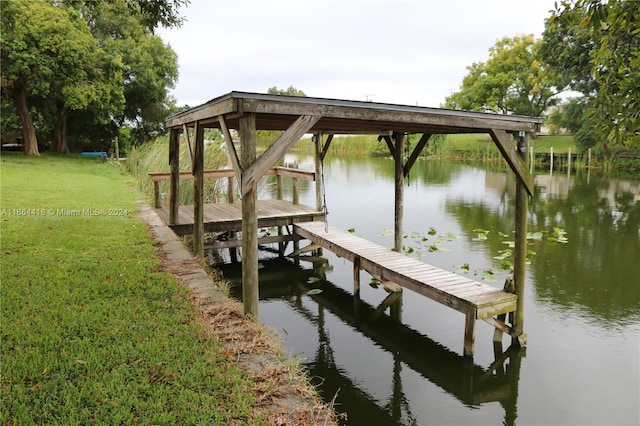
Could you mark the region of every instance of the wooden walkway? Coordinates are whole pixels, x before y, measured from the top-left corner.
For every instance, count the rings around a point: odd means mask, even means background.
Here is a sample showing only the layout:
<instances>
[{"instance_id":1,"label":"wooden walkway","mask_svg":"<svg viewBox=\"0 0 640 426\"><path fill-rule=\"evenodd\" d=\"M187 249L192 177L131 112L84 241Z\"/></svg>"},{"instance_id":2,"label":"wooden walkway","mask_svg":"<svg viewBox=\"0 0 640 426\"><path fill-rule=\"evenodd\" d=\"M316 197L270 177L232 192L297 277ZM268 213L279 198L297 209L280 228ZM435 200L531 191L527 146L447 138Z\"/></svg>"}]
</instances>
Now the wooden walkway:
<instances>
[{"instance_id":1,"label":"wooden walkway","mask_svg":"<svg viewBox=\"0 0 640 426\"><path fill-rule=\"evenodd\" d=\"M354 263L354 270L363 269L382 280L388 280L465 314L466 318L464 344L464 355L473 357L475 334L475 319L484 319L502 331L510 332L510 328L502 320L493 318L516 310L517 296L471 279L427 264L349 233L330 227L326 233L324 222L308 222L294 224L294 233L313 242Z\"/></svg>"},{"instance_id":2,"label":"wooden walkway","mask_svg":"<svg viewBox=\"0 0 640 426\"><path fill-rule=\"evenodd\" d=\"M324 214L312 207L283 200L257 200L258 228L290 225L297 222L306 221L323 220ZM240 231L242 226L242 203L210 203L204 205L204 232L227 232ZM177 235L188 235L193 233L194 216L193 205L180 205L178 212L178 223L174 225L169 225L169 209L160 208L156 210L161 219L171 227Z\"/></svg>"}]
</instances>

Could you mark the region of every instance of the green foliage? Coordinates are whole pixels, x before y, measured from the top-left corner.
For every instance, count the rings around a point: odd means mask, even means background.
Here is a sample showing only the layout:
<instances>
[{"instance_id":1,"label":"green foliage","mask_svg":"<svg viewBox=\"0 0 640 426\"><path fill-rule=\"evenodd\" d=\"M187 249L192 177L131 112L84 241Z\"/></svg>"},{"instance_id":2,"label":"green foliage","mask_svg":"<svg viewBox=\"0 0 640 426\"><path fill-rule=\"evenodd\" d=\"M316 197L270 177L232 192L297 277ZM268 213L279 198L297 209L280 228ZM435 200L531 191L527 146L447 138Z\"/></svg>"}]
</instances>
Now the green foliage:
<instances>
[{"instance_id":1,"label":"green foliage","mask_svg":"<svg viewBox=\"0 0 640 426\"><path fill-rule=\"evenodd\" d=\"M0 394L0 421L4 424L245 424L253 421L252 408L256 400L251 394L252 384L234 365L198 320L199 315L188 300L186 289L172 277L159 271L159 260L145 224L136 215L135 196L125 184L117 164L47 155L35 158L3 153L1 173L2 215L1 324L2 390ZM85 216L60 213L74 209L95 209L119 212L115 215ZM18 215L11 213L24 208L34 214Z\"/></svg>"},{"instance_id":2,"label":"green foliage","mask_svg":"<svg viewBox=\"0 0 640 426\"><path fill-rule=\"evenodd\" d=\"M535 41L533 35L524 35L511 38L504 38L500 40L489 51L489 58L486 62L474 63L467 68L469 72L464 78L460 90L448 97L445 102L445 106L449 108L480 111L496 112L504 114L510 113L529 116L540 116L548 107L557 103L556 93L553 89L553 82L539 56L540 40Z\"/></svg>"},{"instance_id":3,"label":"green foliage","mask_svg":"<svg viewBox=\"0 0 640 426\"><path fill-rule=\"evenodd\" d=\"M169 146L168 137L162 137L141 146L132 148L128 155L125 166L135 179L139 188L146 196L149 203L153 204L154 188L149 173L170 171L168 162L169 154ZM212 170L222 168L228 165L229 161L226 149L220 142L214 139L213 143L206 144L204 154L204 170ZM205 202L217 202L226 196L227 188L226 180L214 179L205 181ZM180 204L193 204L193 180L182 179L180 185ZM191 171L187 143L180 143L180 171ZM160 186L162 193L169 194L169 181L163 181Z\"/></svg>"},{"instance_id":4,"label":"green foliage","mask_svg":"<svg viewBox=\"0 0 640 426\"><path fill-rule=\"evenodd\" d=\"M290 86L286 89L278 89L275 85L267 90L267 93L272 94L292 96L306 97L306 95L303 91L298 89L293 86Z\"/></svg>"},{"instance_id":5,"label":"green foliage","mask_svg":"<svg viewBox=\"0 0 640 426\"><path fill-rule=\"evenodd\" d=\"M585 96L585 117L593 122L598 145L607 157L614 146L635 147L640 146L640 137L637 133L640 128L640 39L640 2L614 0L606 2L597 0L578 0L574 2L563 1L547 21L545 35L548 39L547 45L551 46L545 56L547 62L554 64L556 69L564 67L570 75L565 80L567 86L583 92ZM556 34L561 34L565 47L558 47ZM578 59L572 60L570 53ZM558 51L567 53L558 55Z\"/></svg>"},{"instance_id":6,"label":"green foliage","mask_svg":"<svg viewBox=\"0 0 640 426\"><path fill-rule=\"evenodd\" d=\"M553 134L561 129L566 129L575 136L576 143L581 150L585 150L596 145L596 128L592 120L590 120L587 112L586 99L571 98L566 104L560 106L551 113L547 122Z\"/></svg>"}]
</instances>

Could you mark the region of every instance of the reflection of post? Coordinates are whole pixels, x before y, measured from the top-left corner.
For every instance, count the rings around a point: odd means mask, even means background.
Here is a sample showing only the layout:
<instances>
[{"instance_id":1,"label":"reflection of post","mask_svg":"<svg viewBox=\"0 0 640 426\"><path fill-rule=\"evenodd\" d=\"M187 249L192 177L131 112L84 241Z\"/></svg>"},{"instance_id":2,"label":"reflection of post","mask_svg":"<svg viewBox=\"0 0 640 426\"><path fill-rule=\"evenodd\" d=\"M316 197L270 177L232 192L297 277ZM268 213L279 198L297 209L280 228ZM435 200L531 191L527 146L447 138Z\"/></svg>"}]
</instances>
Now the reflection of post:
<instances>
[{"instance_id":1,"label":"reflection of post","mask_svg":"<svg viewBox=\"0 0 640 426\"><path fill-rule=\"evenodd\" d=\"M511 391L508 398L502 402L505 412L505 418L503 424L507 426L512 426L516 424L517 414L517 406L519 390L519 383L522 358L525 354L526 349L519 348L513 351L513 353L510 357L507 367L508 379L509 379Z\"/></svg>"},{"instance_id":2,"label":"reflection of post","mask_svg":"<svg viewBox=\"0 0 640 426\"><path fill-rule=\"evenodd\" d=\"M393 304L390 307L390 317L395 320L399 322L402 322L402 314L403 300L403 296L404 292L398 292L400 293L396 293L397 297Z\"/></svg>"}]
</instances>

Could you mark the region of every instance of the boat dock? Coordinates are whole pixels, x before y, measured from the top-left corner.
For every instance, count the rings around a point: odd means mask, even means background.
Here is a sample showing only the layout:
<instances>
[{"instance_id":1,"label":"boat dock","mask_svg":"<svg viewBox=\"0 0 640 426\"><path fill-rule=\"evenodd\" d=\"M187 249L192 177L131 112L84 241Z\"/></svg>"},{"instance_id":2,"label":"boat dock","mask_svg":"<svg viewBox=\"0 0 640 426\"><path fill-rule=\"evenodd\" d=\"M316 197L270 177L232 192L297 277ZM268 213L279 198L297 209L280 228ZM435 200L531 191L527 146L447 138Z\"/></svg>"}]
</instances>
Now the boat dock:
<instances>
[{"instance_id":1,"label":"boat dock","mask_svg":"<svg viewBox=\"0 0 640 426\"><path fill-rule=\"evenodd\" d=\"M359 270L362 269L384 282L389 281L465 314L464 352L465 356L472 356L474 351L475 321L479 319L486 319L500 330L511 333L510 327L506 326L503 320L496 317L516 310L517 296L513 294L422 262L331 226L326 227L323 222L308 222L294 224L294 233L352 262L354 266L354 293L359 291Z\"/></svg>"}]
</instances>

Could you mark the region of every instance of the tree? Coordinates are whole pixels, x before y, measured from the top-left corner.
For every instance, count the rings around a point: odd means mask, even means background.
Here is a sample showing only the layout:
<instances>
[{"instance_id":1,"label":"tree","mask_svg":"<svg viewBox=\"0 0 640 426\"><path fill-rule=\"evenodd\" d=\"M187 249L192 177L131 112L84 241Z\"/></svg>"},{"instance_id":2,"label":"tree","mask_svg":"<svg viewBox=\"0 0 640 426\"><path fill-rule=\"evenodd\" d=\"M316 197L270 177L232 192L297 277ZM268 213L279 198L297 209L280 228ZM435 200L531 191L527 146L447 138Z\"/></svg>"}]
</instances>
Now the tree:
<instances>
[{"instance_id":1,"label":"tree","mask_svg":"<svg viewBox=\"0 0 640 426\"><path fill-rule=\"evenodd\" d=\"M582 58L588 58L588 61L582 60L583 66L569 69L574 74L567 86L571 87L578 81L592 82L587 86L590 90L581 89L590 108L585 108L586 117L593 122L599 145L607 155L612 146L640 146L640 2L616 0L605 1L593 0L577 0L572 2L563 1L547 21L545 34L564 33L566 42L575 47L574 52L580 52ZM545 55L548 62L552 63L555 57L553 48L550 54ZM593 42L586 44L580 42L590 37Z\"/></svg>"},{"instance_id":2,"label":"tree","mask_svg":"<svg viewBox=\"0 0 640 426\"><path fill-rule=\"evenodd\" d=\"M467 68L468 74L464 77L460 90L445 99L445 106L449 108L523 115L532 116L540 116L548 107L557 104L556 92L552 81L544 65L540 60L538 52L540 45L540 40L536 41L532 35L522 35L511 38L504 38L498 41L495 46L489 49L489 59L485 62L474 63Z\"/></svg>"},{"instance_id":3,"label":"tree","mask_svg":"<svg viewBox=\"0 0 640 426\"><path fill-rule=\"evenodd\" d=\"M284 95L293 96L306 97L306 95L303 91L298 89L291 85L286 89L279 89L275 86L272 87L268 89L267 93L272 94Z\"/></svg>"},{"instance_id":4,"label":"tree","mask_svg":"<svg viewBox=\"0 0 640 426\"><path fill-rule=\"evenodd\" d=\"M109 1L63 0L52 2L44 0L5 0L2 6L2 96L12 101L21 124L25 152L35 155L39 154L37 133L52 130L53 149L62 152L68 151L67 133L69 129L86 129L94 127L105 134L117 132L117 125L133 123L144 135L162 128L163 114L173 103L166 92L177 79L177 58L174 51L151 33L156 25L179 26L183 19L176 14L179 7L188 4L188 0L119 0ZM82 127L67 122L74 119L83 120ZM8 111L3 108L3 121Z\"/></svg>"},{"instance_id":5,"label":"tree","mask_svg":"<svg viewBox=\"0 0 640 426\"><path fill-rule=\"evenodd\" d=\"M87 80L83 64L91 61L98 48L85 23L70 13L68 9L55 7L43 0L8 0L3 3L2 18L2 80L3 94L13 100L22 126L25 153L32 155L39 155L36 129L31 113L30 102L36 97L44 99L53 95L55 101L81 107L86 106L95 89Z\"/></svg>"}]
</instances>

